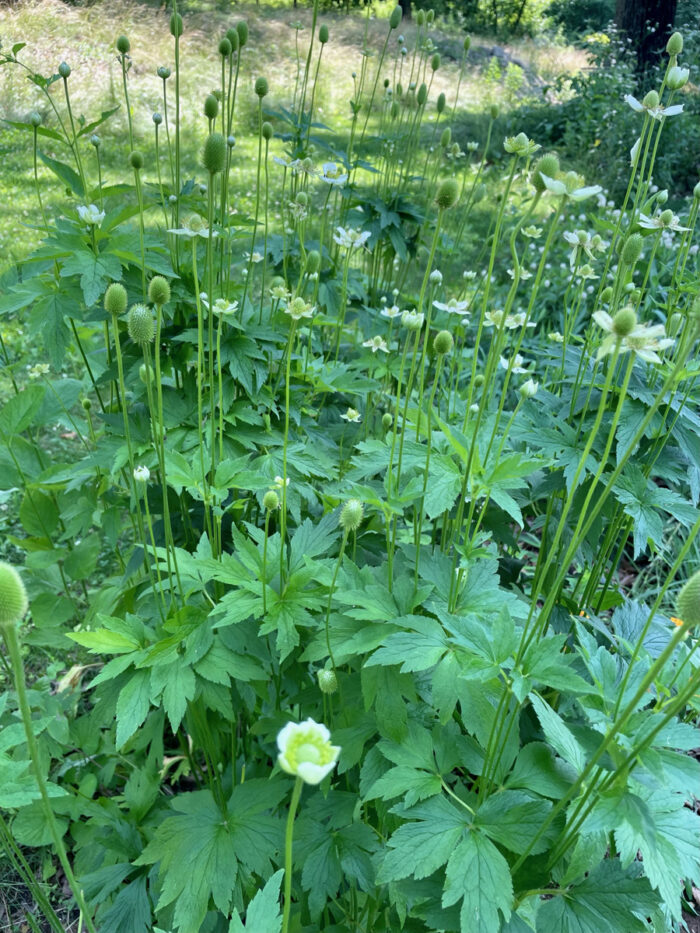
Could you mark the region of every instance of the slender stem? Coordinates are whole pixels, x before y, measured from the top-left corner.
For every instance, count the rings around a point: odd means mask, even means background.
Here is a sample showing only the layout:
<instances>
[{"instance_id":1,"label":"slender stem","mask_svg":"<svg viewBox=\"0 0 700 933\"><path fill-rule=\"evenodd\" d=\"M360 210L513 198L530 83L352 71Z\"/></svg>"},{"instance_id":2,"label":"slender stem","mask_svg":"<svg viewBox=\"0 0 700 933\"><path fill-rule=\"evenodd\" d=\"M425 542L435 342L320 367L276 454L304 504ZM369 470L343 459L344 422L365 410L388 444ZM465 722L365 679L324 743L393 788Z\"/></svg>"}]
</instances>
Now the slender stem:
<instances>
[{"instance_id":1,"label":"slender stem","mask_svg":"<svg viewBox=\"0 0 700 933\"><path fill-rule=\"evenodd\" d=\"M292 858L293 850L293 830L295 817L303 787L303 780L297 776L294 788L286 825L285 844L285 869L284 892L284 902L282 928L282 933L288 933L291 908L291 891L293 864Z\"/></svg>"}]
</instances>

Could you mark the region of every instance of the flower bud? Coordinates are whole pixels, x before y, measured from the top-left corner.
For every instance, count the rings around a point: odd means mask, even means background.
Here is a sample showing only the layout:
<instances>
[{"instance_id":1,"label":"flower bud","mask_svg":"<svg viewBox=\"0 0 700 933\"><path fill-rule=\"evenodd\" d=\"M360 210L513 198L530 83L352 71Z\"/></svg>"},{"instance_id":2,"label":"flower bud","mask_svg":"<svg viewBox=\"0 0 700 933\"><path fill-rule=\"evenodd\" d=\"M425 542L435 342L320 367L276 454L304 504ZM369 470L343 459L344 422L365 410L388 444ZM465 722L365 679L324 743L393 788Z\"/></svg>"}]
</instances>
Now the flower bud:
<instances>
[{"instance_id":1,"label":"flower bud","mask_svg":"<svg viewBox=\"0 0 700 933\"><path fill-rule=\"evenodd\" d=\"M157 76L165 81L170 77L171 73L171 69L166 66L160 66L157 70Z\"/></svg>"},{"instance_id":2,"label":"flower bud","mask_svg":"<svg viewBox=\"0 0 700 933\"><path fill-rule=\"evenodd\" d=\"M554 153L549 153L544 155L536 162L530 177L530 181L537 191L542 192L547 189L541 175L555 179L560 170L560 165L558 156Z\"/></svg>"},{"instance_id":3,"label":"flower bud","mask_svg":"<svg viewBox=\"0 0 700 933\"><path fill-rule=\"evenodd\" d=\"M440 67L441 61L441 57L439 53L434 53L431 59L431 68L433 72L437 71Z\"/></svg>"},{"instance_id":4,"label":"flower bud","mask_svg":"<svg viewBox=\"0 0 700 933\"><path fill-rule=\"evenodd\" d=\"M426 13L426 23L429 25L433 23L435 18L435 12L433 9L429 9Z\"/></svg>"},{"instance_id":5,"label":"flower bud","mask_svg":"<svg viewBox=\"0 0 700 933\"><path fill-rule=\"evenodd\" d=\"M416 22L417 26L422 27L425 23L425 12L422 10L418 10L416 17Z\"/></svg>"},{"instance_id":6,"label":"flower bud","mask_svg":"<svg viewBox=\"0 0 700 933\"><path fill-rule=\"evenodd\" d=\"M135 304L130 310L128 318L128 333L132 340L139 345L143 345L152 342L154 338L154 320L151 312L147 307L142 304Z\"/></svg>"},{"instance_id":7,"label":"flower bud","mask_svg":"<svg viewBox=\"0 0 700 933\"><path fill-rule=\"evenodd\" d=\"M397 100L393 100L391 105L390 114L391 118L395 120L398 117L400 108L399 109L399 104Z\"/></svg>"},{"instance_id":8,"label":"flower bud","mask_svg":"<svg viewBox=\"0 0 700 933\"><path fill-rule=\"evenodd\" d=\"M689 69L676 66L669 69L666 82L669 90L674 91L679 90L686 85L689 79Z\"/></svg>"},{"instance_id":9,"label":"flower bud","mask_svg":"<svg viewBox=\"0 0 700 933\"><path fill-rule=\"evenodd\" d=\"M59 75L65 80L69 77L71 73L71 68L65 61L60 63L58 70Z\"/></svg>"},{"instance_id":10,"label":"flower bud","mask_svg":"<svg viewBox=\"0 0 700 933\"><path fill-rule=\"evenodd\" d=\"M229 41L232 48L232 53L238 51L240 43L239 36L236 28L229 28L226 33L226 37Z\"/></svg>"},{"instance_id":11,"label":"flower bud","mask_svg":"<svg viewBox=\"0 0 700 933\"><path fill-rule=\"evenodd\" d=\"M496 120L498 118L500 110L498 104L492 104L490 107L490 116L492 120Z\"/></svg>"},{"instance_id":12,"label":"flower bud","mask_svg":"<svg viewBox=\"0 0 700 933\"><path fill-rule=\"evenodd\" d=\"M335 672L332 670L318 670L317 676L319 687L322 693L327 694L333 694L337 692L338 686L337 678Z\"/></svg>"},{"instance_id":13,"label":"flower bud","mask_svg":"<svg viewBox=\"0 0 700 933\"><path fill-rule=\"evenodd\" d=\"M443 356L450 353L453 348L454 342L451 332L444 330L438 333L434 339L433 346L435 353L440 356Z\"/></svg>"},{"instance_id":14,"label":"flower bud","mask_svg":"<svg viewBox=\"0 0 700 933\"><path fill-rule=\"evenodd\" d=\"M18 571L11 565L0 561L0 630L13 627L22 620L28 609L28 600L24 584Z\"/></svg>"},{"instance_id":15,"label":"flower bud","mask_svg":"<svg viewBox=\"0 0 700 933\"><path fill-rule=\"evenodd\" d=\"M152 115L152 119L153 123L157 126L161 125L163 121L162 115L158 112L154 112Z\"/></svg>"},{"instance_id":16,"label":"flower bud","mask_svg":"<svg viewBox=\"0 0 700 933\"><path fill-rule=\"evenodd\" d=\"M81 402L81 406L85 412L90 412L92 407L92 403L90 399L86 397Z\"/></svg>"},{"instance_id":17,"label":"flower bud","mask_svg":"<svg viewBox=\"0 0 700 933\"><path fill-rule=\"evenodd\" d=\"M171 291L168 281L162 276L155 276L151 281L149 285L148 294L149 300L152 304L162 306L170 301Z\"/></svg>"},{"instance_id":18,"label":"flower bud","mask_svg":"<svg viewBox=\"0 0 700 933\"><path fill-rule=\"evenodd\" d=\"M426 102L427 98L427 87L425 83L422 83L419 88L416 95L416 99L419 106L423 106Z\"/></svg>"},{"instance_id":19,"label":"flower bud","mask_svg":"<svg viewBox=\"0 0 700 933\"><path fill-rule=\"evenodd\" d=\"M107 312L117 316L121 315L126 311L127 305L127 293L123 285L119 283L111 283L108 287L105 293L104 300L104 307Z\"/></svg>"},{"instance_id":20,"label":"flower bud","mask_svg":"<svg viewBox=\"0 0 700 933\"><path fill-rule=\"evenodd\" d=\"M202 163L206 171L211 175L217 174L223 170L226 160L226 141L221 133L210 133L206 140L202 154Z\"/></svg>"},{"instance_id":21,"label":"flower bud","mask_svg":"<svg viewBox=\"0 0 700 933\"><path fill-rule=\"evenodd\" d=\"M609 304L612 298L613 294L613 290L611 286L606 286L601 293L601 301L606 304Z\"/></svg>"},{"instance_id":22,"label":"flower bud","mask_svg":"<svg viewBox=\"0 0 700 933\"><path fill-rule=\"evenodd\" d=\"M262 100L268 93L268 84L267 79L263 76L261 76L256 79L254 88L255 90L255 94Z\"/></svg>"},{"instance_id":23,"label":"flower bud","mask_svg":"<svg viewBox=\"0 0 700 933\"><path fill-rule=\"evenodd\" d=\"M147 384L147 382L153 383L155 375L153 370L151 367L147 367L146 364L141 364L139 368L139 378L142 383Z\"/></svg>"},{"instance_id":24,"label":"flower bud","mask_svg":"<svg viewBox=\"0 0 700 933\"><path fill-rule=\"evenodd\" d=\"M656 197L656 201L658 205L664 205L668 200L668 189L662 189L657 193Z\"/></svg>"},{"instance_id":25,"label":"flower bud","mask_svg":"<svg viewBox=\"0 0 700 933\"><path fill-rule=\"evenodd\" d=\"M700 200L700 180L694 187L693 191L693 195L694 199L699 200Z\"/></svg>"},{"instance_id":26,"label":"flower bud","mask_svg":"<svg viewBox=\"0 0 700 933\"><path fill-rule=\"evenodd\" d=\"M230 41L227 36L220 40L218 47L219 54L224 58L228 58L232 52L232 46Z\"/></svg>"},{"instance_id":27,"label":"flower bud","mask_svg":"<svg viewBox=\"0 0 700 933\"><path fill-rule=\"evenodd\" d=\"M210 94L205 98L203 110L204 116L209 120L215 120L218 114L219 106L218 99L212 94Z\"/></svg>"},{"instance_id":28,"label":"flower bud","mask_svg":"<svg viewBox=\"0 0 700 933\"><path fill-rule=\"evenodd\" d=\"M474 385L476 388L480 388L484 385L485 379L484 374L477 374L474 379Z\"/></svg>"},{"instance_id":29,"label":"flower bud","mask_svg":"<svg viewBox=\"0 0 700 933\"><path fill-rule=\"evenodd\" d=\"M697 571L683 586L676 600L676 610L679 617L684 623L694 626L700 625L700 571Z\"/></svg>"},{"instance_id":30,"label":"flower bud","mask_svg":"<svg viewBox=\"0 0 700 933\"><path fill-rule=\"evenodd\" d=\"M620 257L622 262L628 265L633 265L639 258L641 254L643 246L643 238L640 234L636 233L630 235L625 241L621 251Z\"/></svg>"},{"instance_id":31,"label":"flower bud","mask_svg":"<svg viewBox=\"0 0 700 933\"><path fill-rule=\"evenodd\" d=\"M341 511L339 519L339 526L346 532L356 531L359 527L362 521L364 508L363 503L357 499L351 499L346 502Z\"/></svg>"},{"instance_id":32,"label":"flower bud","mask_svg":"<svg viewBox=\"0 0 700 933\"><path fill-rule=\"evenodd\" d=\"M620 309L614 316L612 325L615 336L621 338L629 335L637 324L637 317L634 309L630 304Z\"/></svg>"},{"instance_id":33,"label":"flower bud","mask_svg":"<svg viewBox=\"0 0 700 933\"><path fill-rule=\"evenodd\" d=\"M28 121L33 127L37 127L41 125L42 121L41 115L36 111L31 111L28 116Z\"/></svg>"},{"instance_id":34,"label":"flower bud","mask_svg":"<svg viewBox=\"0 0 700 933\"><path fill-rule=\"evenodd\" d=\"M666 47L666 52L670 55L678 56L683 51L683 38L681 32L674 32L669 38Z\"/></svg>"},{"instance_id":35,"label":"flower bud","mask_svg":"<svg viewBox=\"0 0 700 933\"><path fill-rule=\"evenodd\" d=\"M329 40L329 30L327 25L324 24L320 27L318 36L320 44L325 45Z\"/></svg>"},{"instance_id":36,"label":"flower bud","mask_svg":"<svg viewBox=\"0 0 700 933\"><path fill-rule=\"evenodd\" d=\"M117 38L116 45L117 51L122 55L127 55L130 51L130 42L127 36L122 35Z\"/></svg>"},{"instance_id":37,"label":"flower bud","mask_svg":"<svg viewBox=\"0 0 700 933\"><path fill-rule=\"evenodd\" d=\"M439 210L446 210L452 208L457 202L459 198L459 187L457 182L453 177L442 182L438 189L435 200Z\"/></svg>"},{"instance_id":38,"label":"flower bud","mask_svg":"<svg viewBox=\"0 0 700 933\"><path fill-rule=\"evenodd\" d=\"M268 511L273 511L279 508L280 504L279 496L275 490L268 490L263 497L263 507Z\"/></svg>"},{"instance_id":39,"label":"flower bud","mask_svg":"<svg viewBox=\"0 0 700 933\"><path fill-rule=\"evenodd\" d=\"M534 379L529 379L521 385L519 391L522 398L527 399L534 397L538 391L539 385Z\"/></svg>"},{"instance_id":40,"label":"flower bud","mask_svg":"<svg viewBox=\"0 0 700 933\"><path fill-rule=\"evenodd\" d=\"M466 36L464 39L463 44L463 48L465 53L469 51L471 44L471 40L470 36Z\"/></svg>"},{"instance_id":41,"label":"flower bud","mask_svg":"<svg viewBox=\"0 0 700 933\"><path fill-rule=\"evenodd\" d=\"M272 125L268 121L264 121L261 127L261 134L263 139L267 141L271 140L274 133Z\"/></svg>"},{"instance_id":42,"label":"flower bud","mask_svg":"<svg viewBox=\"0 0 700 933\"><path fill-rule=\"evenodd\" d=\"M655 90L650 90L644 97L642 101L643 106L648 109L656 108L659 105L660 99L658 92Z\"/></svg>"},{"instance_id":43,"label":"flower bud","mask_svg":"<svg viewBox=\"0 0 700 933\"><path fill-rule=\"evenodd\" d=\"M451 142L451 127L447 127L443 130L440 141L440 145L443 149L447 149Z\"/></svg>"},{"instance_id":44,"label":"flower bud","mask_svg":"<svg viewBox=\"0 0 700 933\"><path fill-rule=\"evenodd\" d=\"M307 253L305 270L307 274L311 275L319 271L321 263L321 256L318 250L311 250Z\"/></svg>"},{"instance_id":45,"label":"flower bud","mask_svg":"<svg viewBox=\"0 0 700 933\"><path fill-rule=\"evenodd\" d=\"M389 21L390 29L395 30L400 25L402 17L402 9L400 5L397 5L392 11Z\"/></svg>"},{"instance_id":46,"label":"flower bud","mask_svg":"<svg viewBox=\"0 0 700 933\"><path fill-rule=\"evenodd\" d=\"M235 25L236 31L238 35L239 45L241 48L247 43L249 32L247 23L245 21L241 21Z\"/></svg>"},{"instance_id":47,"label":"flower bud","mask_svg":"<svg viewBox=\"0 0 700 933\"><path fill-rule=\"evenodd\" d=\"M446 105L446 98L444 93L440 93L437 99L436 105L436 109L438 114L442 114L444 112Z\"/></svg>"},{"instance_id":48,"label":"flower bud","mask_svg":"<svg viewBox=\"0 0 700 933\"><path fill-rule=\"evenodd\" d=\"M393 417L391 413L387 412L382 415L382 426L385 431L388 431L392 427L393 421Z\"/></svg>"},{"instance_id":49,"label":"flower bud","mask_svg":"<svg viewBox=\"0 0 700 933\"><path fill-rule=\"evenodd\" d=\"M137 150L133 150L129 156L129 163L132 168L137 172L143 168L144 164L144 157L142 153Z\"/></svg>"},{"instance_id":50,"label":"flower bud","mask_svg":"<svg viewBox=\"0 0 700 933\"><path fill-rule=\"evenodd\" d=\"M183 32L183 21L181 15L178 13L173 13L170 18L170 32L172 36L178 38L182 36Z\"/></svg>"}]
</instances>

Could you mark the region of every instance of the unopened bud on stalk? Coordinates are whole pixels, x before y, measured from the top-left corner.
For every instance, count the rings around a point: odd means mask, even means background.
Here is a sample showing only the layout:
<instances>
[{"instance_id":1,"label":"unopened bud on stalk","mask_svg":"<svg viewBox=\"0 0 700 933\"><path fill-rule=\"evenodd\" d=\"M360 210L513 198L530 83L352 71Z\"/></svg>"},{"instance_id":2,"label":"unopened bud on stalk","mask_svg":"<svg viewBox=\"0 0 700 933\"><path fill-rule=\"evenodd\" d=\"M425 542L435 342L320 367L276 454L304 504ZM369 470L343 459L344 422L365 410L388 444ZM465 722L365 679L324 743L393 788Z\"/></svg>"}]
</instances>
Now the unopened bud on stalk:
<instances>
[{"instance_id":1,"label":"unopened bud on stalk","mask_svg":"<svg viewBox=\"0 0 700 933\"><path fill-rule=\"evenodd\" d=\"M59 75L65 80L69 77L71 73L71 68L65 61L60 63L58 70Z\"/></svg>"},{"instance_id":2,"label":"unopened bud on stalk","mask_svg":"<svg viewBox=\"0 0 700 933\"><path fill-rule=\"evenodd\" d=\"M441 61L441 57L439 53L435 53L431 59L431 68L433 72L437 71L440 67Z\"/></svg>"},{"instance_id":3,"label":"unopened bud on stalk","mask_svg":"<svg viewBox=\"0 0 700 933\"><path fill-rule=\"evenodd\" d=\"M633 265L639 258L641 254L643 246L643 237L638 233L630 235L623 244L620 256L622 263L629 265Z\"/></svg>"},{"instance_id":4,"label":"unopened bud on stalk","mask_svg":"<svg viewBox=\"0 0 700 933\"><path fill-rule=\"evenodd\" d=\"M324 24L320 27L318 36L320 44L325 45L329 40L329 30L327 25Z\"/></svg>"},{"instance_id":5,"label":"unopened bud on stalk","mask_svg":"<svg viewBox=\"0 0 700 933\"><path fill-rule=\"evenodd\" d=\"M108 287L105 293L104 300L104 307L107 312L117 316L121 315L126 311L127 305L127 293L123 285L119 283L111 283Z\"/></svg>"},{"instance_id":6,"label":"unopened bud on stalk","mask_svg":"<svg viewBox=\"0 0 700 933\"><path fill-rule=\"evenodd\" d=\"M443 149L447 149L451 142L451 136L452 136L450 127L446 127L443 131L441 137L440 144Z\"/></svg>"},{"instance_id":7,"label":"unopened bud on stalk","mask_svg":"<svg viewBox=\"0 0 700 933\"><path fill-rule=\"evenodd\" d=\"M500 110L498 104L492 104L490 107L490 116L492 120L496 120L498 118Z\"/></svg>"},{"instance_id":8,"label":"unopened bud on stalk","mask_svg":"<svg viewBox=\"0 0 700 933\"><path fill-rule=\"evenodd\" d=\"M544 155L536 162L530 177L530 181L537 191L542 192L547 189L543 180L542 175L555 179L560 170L560 165L558 156L554 153L549 153Z\"/></svg>"},{"instance_id":9,"label":"unopened bud on stalk","mask_svg":"<svg viewBox=\"0 0 700 933\"><path fill-rule=\"evenodd\" d=\"M394 100L391 105L390 114L391 118L395 120L399 114L399 104L397 100Z\"/></svg>"},{"instance_id":10,"label":"unopened bud on stalk","mask_svg":"<svg viewBox=\"0 0 700 933\"><path fill-rule=\"evenodd\" d=\"M321 254L316 250L311 250L307 253L305 270L307 274L312 275L319 271L321 263Z\"/></svg>"},{"instance_id":11,"label":"unopened bud on stalk","mask_svg":"<svg viewBox=\"0 0 700 933\"><path fill-rule=\"evenodd\" d=\"M689 69L675 66L670 68L667 74L667 86L671 91L675 91L679 90L686 85L689 79Z\"/></svg>"},{"instance_id":12,"label":"unopened bud on stalk","mask_svg":"<svg viewBox=\"0 0 700 933\"><path fill-rule=\"evenodd\" d=\"M222 171L225 165L226 157L226 141L221 133L216 132L208 135L202 154L202 163L207 172L211 175L217 174Z\"/></svg>"},{"instance_id":13,"label":"unopened bud on stalk","mask_svg":"<svg viewBox=\"0 0 700 933\"><path fill-rule=\"evenodd\" d=\"M464 51L467 52L469 51L471 43L471 39L469 35L464 38L463 47Z\"/></svg>"},{"instance_id":14,"label":"unopened bud on stalk","mask_svg":"<svg viewBox=\"0 0 700 933\"><path fill-rule=\"evenodd\" d=\"M247 23L245 21L241 21L236 24L236 31L238 35L239 43L241 48L247 43L249 32Z\"/></svg>"},{"instance_id":15,"label":"unopened bud on stalk","mask_svg":"<svg viewBox=\"0 0 700 933\"><path fill-rule=\"evenodd\" d=\"M122 35L117 38L116 45L117 51L122 55L127 55L130 51L130 43L129 39L124 35Z\"/></svg>"},{"instance_id":16,"label":"unopened bud on stalk","mask_svg":"<svg viewBox=\"0 0 700 933\"><path fill-rule=\"evenodd\" d=\"M170 301L171 291L168 281L162 276L155 276L151 281L149 285L148 294L149 300L152 304L162 306Z\"/></svg>"},{"instance_id":17,"label":"unopened bud on stalk","mask_svg":"<svg viewBox=\"0 0 700 933\"><path fill-rule=\"evenodd\" d=\"M183 21L181 15L178 13L172 13L170 20L170 32L172 36L178 38L182 36L183 32Z\"/></svg>"},{"instance_id":18,"label":"unopened bud on stalk","mask_svg":"<svg viewBox=\"0 0 700 933\"><path fill-rule=\"evenodd\" d=\"M280 507L280 501L277 493L273 490L268 490L263 497L263 507L268 511L273 511Z\"/></svg>"},{"instance_id":19,"label":"unopened bud on stalk","mask_svg":"<svg viewBox=\"0 0 700 933\"><path fill-rule=\"evenodd\" d=\"M210 94L205 98L203 110L204 116L209 120L215 120L218 114L219 104L217 98L212 94Z\"/></svg>"},{"instance_id":20,"label":"unopened bud on stalk","mask_svg":"<svg viewBox=\"0 0 700 933\"><path fill-rule=\"evenodd\" d=\"M480 388L484 385L485 379L484 374L477 374L474 379L474 385L476 388Z\"/></svg>"},{"instance_id":21,"label":"unopened bud on stalk","mask_svg":"<svg viewBox=\"0 0 700 933\"><path fill-rule=\"evenodd\" d=\"M170 77L171 73L171 69L166 66L160 66L157 70L157 76L165 81Z\"/></svg>"},{"instance_id":22,"label":"unopened bud on stalk","mask_svg":"<svg viewBox=\"0 0 700 933\"><path fill-rule=\"evenodd\" d=\"M338 688L337 676L333 670L318 670L317 676L319 687L322 693L330 695L336 693Z\"/></svg>"},{"instance_id":23,"label":"unopened bud on stalk","mask_svg":"<svg viewBox=\"0 0 700 933\"><path fill-rule=\"evenodd\" d=\"M133 150L129 156L129 164L134 170L138 172L143 168L144 164L144 157L142 153L137 150Z\"/></svg>"},{"instance_id":24,"label":"unopened bud on stalk","mask_svg":"<svg viewBox=\"0 0 700 933\"><path fill-rule=\"evenodd\" d=\"M236 143L235 137L233 135L229 135L226 140L226 143L229 149L233 149L235 147Z\"/></svg>"},{"instance_id":25,"label":"unopened bud on stalk","mask_svg":"<svg viewBox=\"0 0 700 933\"><path fill-rule=\"evenodd\" d=\"M637 317L634 309L630 304L620 309L614 316L612 325L614 334L619 338L628 336L637 325Z\"/></svg>"},{"instance_id":26,"label":"unopened bud on stalk","mask_svg":"<svg viewBox=\"0 0 700 933\"><path fill-rule=\"evenodd\" d=\"M681 32L674 32L669 38L666 47L666 52L670 55L678 56L683 51L683 38Z\"/></svg>"},{"instance_id":27,"label":"unopened bud on stalk","mask_svg":"<svg viewBox=\"0 0 700 933\"><path fill-rule=\"evenodd\" d=\"M387 412L382 415L382 426L385 431L388 431L392 427L393 421L393 417L391 413Z\"/></svg>"},{"instance_id":28,"label":"unopened bud on stalk","mask_svg":"<svg viewBox=\"0 0 700 933\"><path fill-rule=\"evenodd\" d=\"M140 345L144 345L153 341L155 332L153 316L150 310L142 304L135 304L130 310L128 320L128 331L129 335L134 342Z\"/></svg>"},{"instance_id":29,"label":"unopened bud on stalk","mask_svg":"<svg viewBox=\"0 0 700 933\"><path fill-rule=\"evenodd\" d=\"M450 178L442 182L438 189L435 200L439 210L446 210L452 208L457 203L459 196L459 187L456 179Z\"/></svg>"},{"instance_id":30,"label":"unopened bud on stalk","mask_svg":"<svg viewBox=\"0 0 700 933\"><path fill-rule=\"evenodd\" d=\"M416 100L419 106L423 106L427 100L427 86L425 83L421 83L416 95Z\"/></svg>"},{"instance_id":31,"label":"unopened bud on stalk","mask_svg":"<svg viewBox=\"0 0 700 933\"><path fill-rule=\"evenodd\" d=\"M425 23L425 12L422 10L418 10L416 17L416 22L417 26L422 27Z\"/></svg>"},{"instance_id":32,"label":"unopened bud on stalk","mask_svg":"<svg viewBox=\"0 0 700 933\"><path fill-rule=\"evenodd\" d=\"M339 518L339 526L346 532L352 532L358 529L362 521L364 508L362 502L357 499L351 499L346 502L341 511Z\"/></svg>"},{"instance_id":33,"label":"unopened bud on stalk","mask_svg":"<svg viewBox=\"0 0 700 933\"><path fill-rule=\"evenodd\" d=\"M0 629L12 628L21 621L28 609L28 600L24 584L17 570L8 563L0 562Z\"/></svg>"},{"instance_id":34,"label":"unopened bud on stalk","mask_svg":"<svg viewBox=\"0 0 700 933\"><path fill-rule=\"evenodd\" d=\"M31 111L28 117L28 121L33 127L37 127L41 125L42 121L41 115L36 111Z\"/></svg>"},{"instance_id":35,"label":"unopened bud on stalk","mask_svg":"<svg viewBox=\"0 0 700 933\"><path fill-rule=\"evenodd\" d=\"M139 380L145 384L149 382L153 384L154 378L154 373L152 369L145 364L141 364L139 368Z\"/></svg>"},{"instance_id":36,"label":"unopened bud on stalk","mask_svg":"<svg viewBox=\"0 0 700 933\"><path fill-rule=\"evenodd\" d=\"M402 10L400 5L397 5L392 11L389 21L391 31L395 29L400 25L402 17Z\"/></svg>"},{"instance_id":37,"label":"unopened bud on stalk","mask_svg":"<svg viewBox=\"0 0 700 933\"><path fill-rule=\"evenodd\" d=\"M92 407L92 401L88 398L84 398L81 402L81 406L85 412L90 412Z\"/></svg>"},{"instance_id":38,"label":"unopened bud on stalk","mask_svg":"<svg viewBox=\"0 0 700 933\"><path fill-rule=\"evenodd\" d=\"M683 586L677 598L676 605L676 609L678 616L683 622L692 626L696 626L700 625L700 571L697 571Z\"/></svg>"},{"instance_id":39,"label":"unopened bud on stalk","mask_svg":"<svg viewBox=\"0 0 700 933\"><path fill-rule=\"evenodd\" d=\"M267 79L263 76L261 76L256 79L255 84L255 94L261 99L265 97L268 93L268 84Z\"/></svg>"},{"instance_id":40,"label":"unopened bud on stalk","mask_svg":"<svg viewBox=\"0 0 700 933\"><path fill-rule=\"evenodd\" d=\"M226 37L231 44L232 52L236 52L239 48L240 42L238 33L235 27L229 28L226 33Z\"/></svg>"},{"instance_id":41,"label":"unopened bud on stalk","mask_svg":"<svg viewBox=\"0 0 700 933\"><path fill-rule=\"evenodd\" d=\"M152 115L152 119L153 123L157 126L161 125L163 121L162 115L158 112L154 112Z\"/></svg>"},{"instance_id":42,"label":"unopened bud on stalk","mask_svg":"<svg viewBox=\"0 0 700 933\"><path fill-rule=\"evenodd\" d=\"M442 330L436 336L433 345L435 353L440 356L444 356L452 351L454 345L454 341L451 333L446 330Z\"/></svg>"},{"instance_id":43,"label":"unopened bud on stalk","mask_svg":"<svg viewBox=\"0 0 700 933\"><path fill-rule=\"evenodd\" d=\"M534 397L538 391L539 385L534 379L529 379L521 385L519 391L522 398L527 399Z\"/></svg>"},{"instance_id":44,"label":"unopened bud on stalk","mask_svg":"<svg viewBox=\"0 0 700 933\"><path fill-rule=\"evenodd\" d=\"M444 112L446 105L446 98L444 93L442 93L437 97L436 108L438 114L442 114Z\"/></svg>"},{"instance_id":45,"label":"unopened bud on stalk","mask_svg":"<svg viewBox=\"0 0 700 933\"><path fill-rule=\"evenodd\" d=\"M226 36L220 40L218 47L219 54L224 58L228 58L232 52L232 46L230 40Z\"/></svg>"},{"instance_id":46,"label":"unopened bud on stalk","mask_svg":"<svg viewBox=\"0 0 700 933\"><path fill-rule=\"evenodd\" d=\"M271 140L273 136L273 127L269 122L265 121L261 127L261 134L263 139L267 141Z\"/></svg>"}]
</instances>

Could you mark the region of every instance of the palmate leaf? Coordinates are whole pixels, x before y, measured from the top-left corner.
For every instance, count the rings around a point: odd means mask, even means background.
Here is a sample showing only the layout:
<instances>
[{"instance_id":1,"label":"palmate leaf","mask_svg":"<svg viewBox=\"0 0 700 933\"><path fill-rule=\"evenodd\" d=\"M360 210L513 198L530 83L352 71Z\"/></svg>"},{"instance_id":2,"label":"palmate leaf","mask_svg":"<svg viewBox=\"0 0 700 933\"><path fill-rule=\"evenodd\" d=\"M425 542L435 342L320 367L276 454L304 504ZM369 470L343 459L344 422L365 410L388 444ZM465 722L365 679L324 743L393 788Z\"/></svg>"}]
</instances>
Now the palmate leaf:
<instances>
[{"instance_id":1,"label":"palmate leaf","mask_svg":"<svg viewBox=\"0 0 700 933\"><path fill-rule=\"evenodd\" d=\"M269 879L263 888L259 890L249 904L246 913L246 920L244 925L239 913L235 910L229 926L229 933L280 933L282 922L282 915L279 908L279 893L284 872L280 869Z\"/></svg>"},{"instance_id":2,"label":"palmate leaf","mask_svg":"<svg viewBox=\"0 0 700 933\"><path fill-rule=\"evenodd\" d=\"M157 911L174 902L173 927L186 933L199 929L204 919L211 898L218 909L228 914L240 867L265 877L270 871L272 861L282 841L281 822L264 811L277 805L288 789L286 783L252 779L234 788L224 816L209 790L198 791L175 798L172 805L177 814L168 818L158 827L153 838L135 864L146 865L160 862L159 875L162 884Z\"/></svg>"},{"instance_id":3,"label":"palmate leaf","mask_svg":"<svg viewBox=\"0 0 700 933\"><path fill-rule=\"evenodd\" d=\"M501 929L501 913L506 922L510 916L513 899L513 887L509 866L504 857L490 840L475 832L469 832L451 855L447 866L446 879L442 902L445 908L462 900L460 915L461 933L498 933Z\"/></svg>"}]
</instances>

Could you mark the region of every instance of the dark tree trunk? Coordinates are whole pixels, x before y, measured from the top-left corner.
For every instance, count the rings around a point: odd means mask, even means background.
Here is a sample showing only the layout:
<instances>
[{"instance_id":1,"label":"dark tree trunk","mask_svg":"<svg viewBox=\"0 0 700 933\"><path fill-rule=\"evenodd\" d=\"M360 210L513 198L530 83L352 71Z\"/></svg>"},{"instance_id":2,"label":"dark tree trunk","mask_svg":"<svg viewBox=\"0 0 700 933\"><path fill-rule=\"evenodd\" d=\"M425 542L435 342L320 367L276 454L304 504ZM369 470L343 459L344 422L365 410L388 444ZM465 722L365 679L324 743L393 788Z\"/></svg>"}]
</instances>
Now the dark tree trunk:
<instances>
[{"instance_id":1,"label":"dark tree trunk","mask_svg":"<svg viewBox=\"0 0 700 933\"><path fill-rule=\"evenodd\" d=\"M616 0L616 24L632 41L633 48L637 55L637 70L640 75L658 62L664 49L668 38L672 31L677 7L677 0ZM650 27L655 27L653 33Z\"/></svg>"},{"instance_id":2,"label":"dark tree trunk","mask_svg":"<svg viewBox=\"0 0 700 933\"><path fill-rule=\"evenodd\" d=\"M405 19L411 19L411 0L399 0L399 5L402 11L402 17Z\"/></svg>"}]
</instances>

